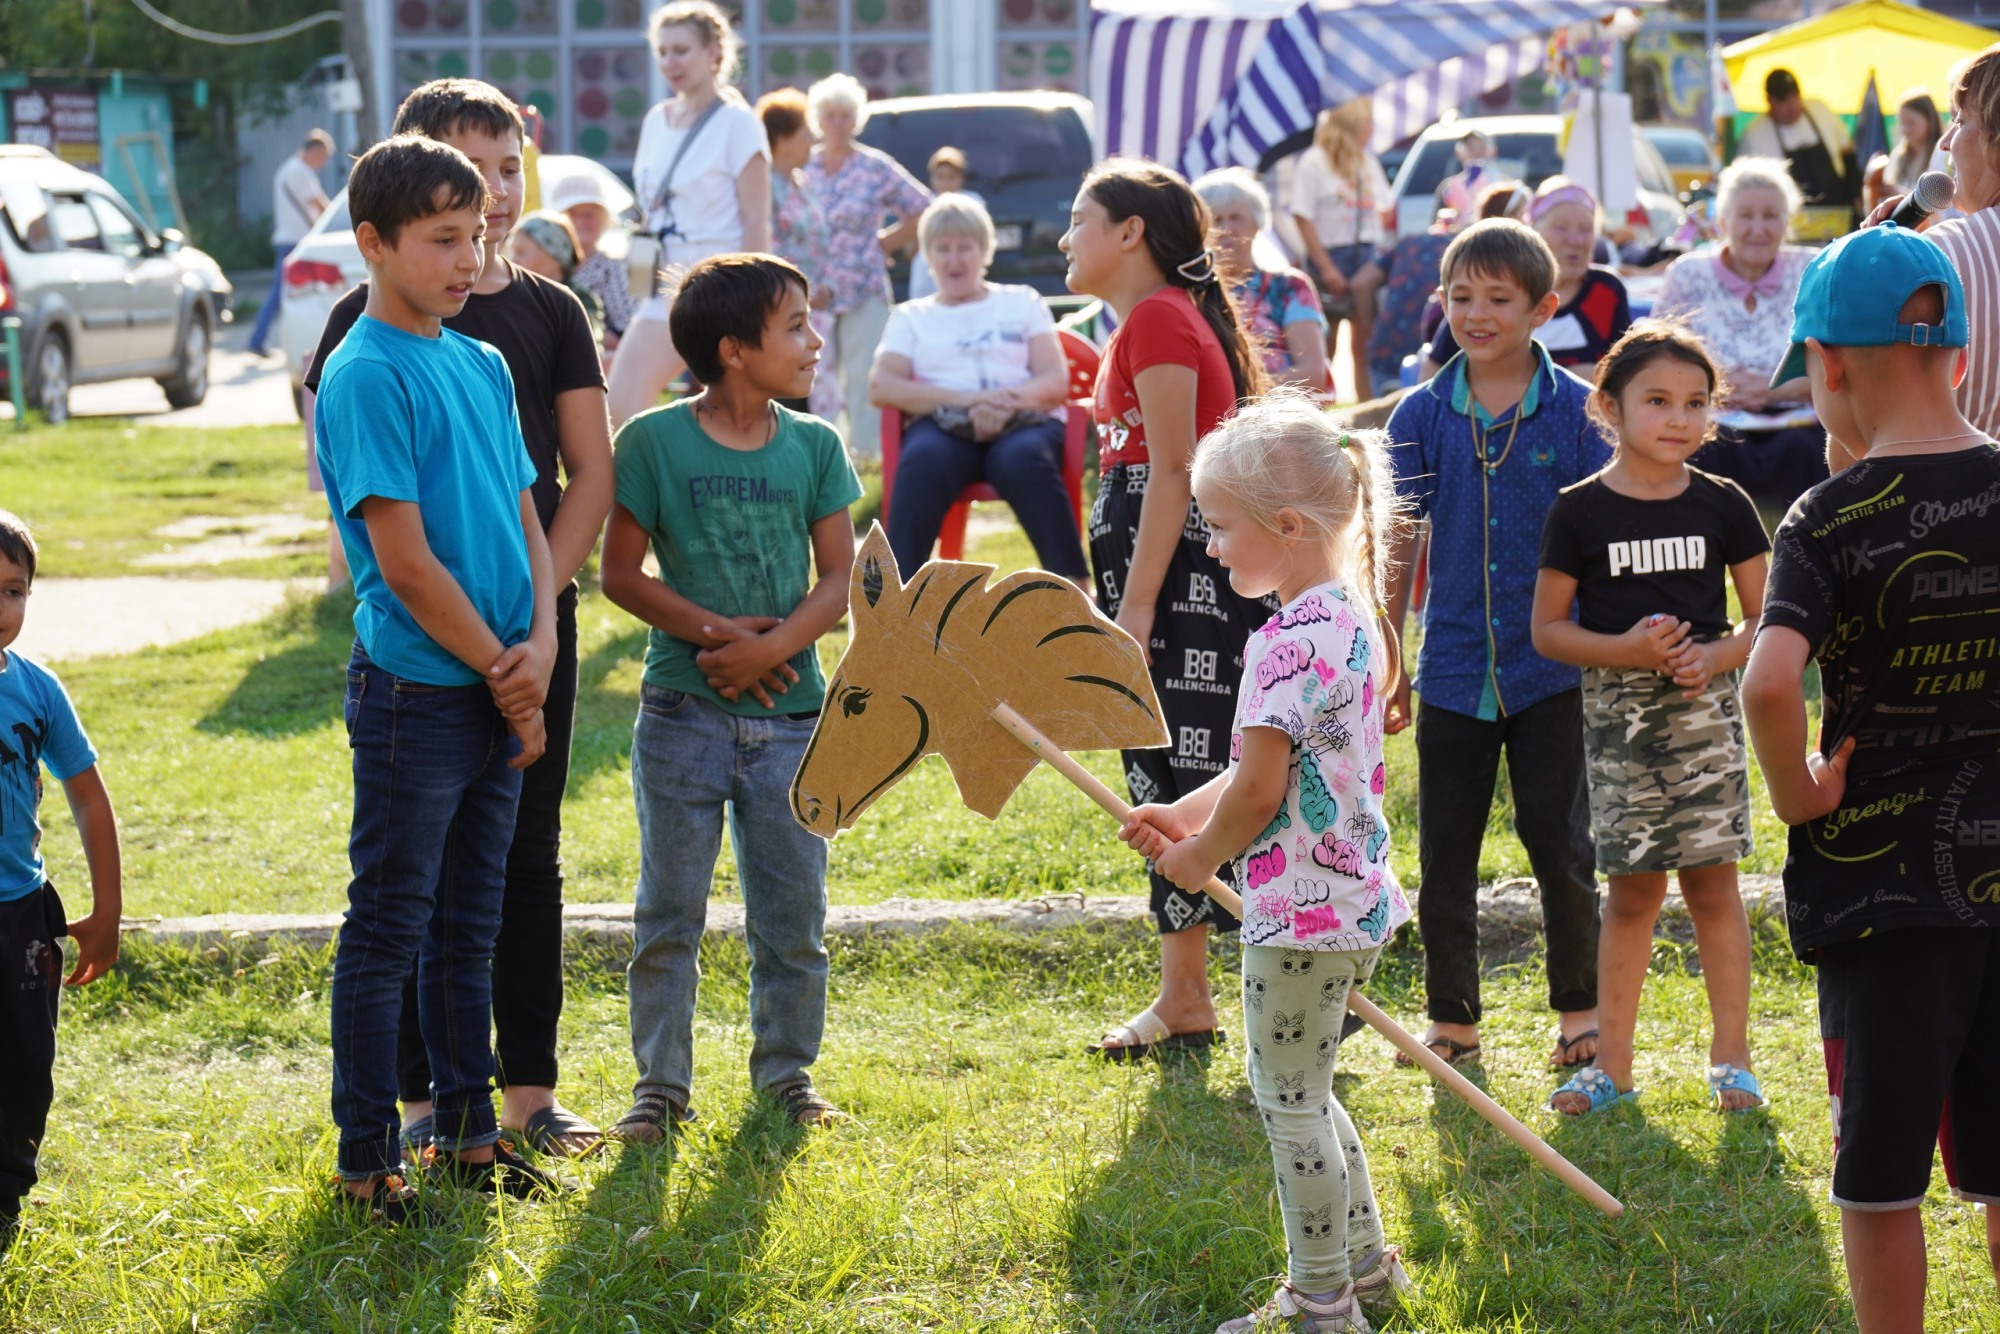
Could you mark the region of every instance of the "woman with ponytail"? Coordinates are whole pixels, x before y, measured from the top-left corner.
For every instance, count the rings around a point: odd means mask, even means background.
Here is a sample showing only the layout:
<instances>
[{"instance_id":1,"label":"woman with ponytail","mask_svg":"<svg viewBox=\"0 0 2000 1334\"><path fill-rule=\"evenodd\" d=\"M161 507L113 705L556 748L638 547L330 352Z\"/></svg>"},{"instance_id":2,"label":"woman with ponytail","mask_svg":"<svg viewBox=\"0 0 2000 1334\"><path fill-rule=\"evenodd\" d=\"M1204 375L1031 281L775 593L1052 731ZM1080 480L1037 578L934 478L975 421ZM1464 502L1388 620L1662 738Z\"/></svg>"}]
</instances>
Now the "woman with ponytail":
<instances>
[{"instance_id":1,"label":"woman with ponytail","mask_svg":"<svg viewBox=\"0 0 2000 1334\"><path fill-rule=\"evenodd\" d=\"M1265 387L1262 368L1208 243L1212 223L1207 208L1180 175L1151 163L1112 159L1085 177L1064 240L1070 290L1102 299L1117 315L1118 329L1105 349L1095 397L1102 477L1088 531L1099 604L1144 647L1172 743L1167 749L1125 752L1126 776L1134 803L1172 803L1224 772L1246 639L1277 608L1233 593L1224 568L1207 553L1208 530L1192 498L1189 470L1196 441ZM1219 1039L1207 977L1206 942L1210 928L1234 931L1239 923L1204 894L1184 892L1156 872L1151 874L1152 907L1162 938L1162 985L1157 1001L1110 1032L1094 1050L1115 1061L1166 1049L1207 1047Z\"/></svg>"}]
</instances>

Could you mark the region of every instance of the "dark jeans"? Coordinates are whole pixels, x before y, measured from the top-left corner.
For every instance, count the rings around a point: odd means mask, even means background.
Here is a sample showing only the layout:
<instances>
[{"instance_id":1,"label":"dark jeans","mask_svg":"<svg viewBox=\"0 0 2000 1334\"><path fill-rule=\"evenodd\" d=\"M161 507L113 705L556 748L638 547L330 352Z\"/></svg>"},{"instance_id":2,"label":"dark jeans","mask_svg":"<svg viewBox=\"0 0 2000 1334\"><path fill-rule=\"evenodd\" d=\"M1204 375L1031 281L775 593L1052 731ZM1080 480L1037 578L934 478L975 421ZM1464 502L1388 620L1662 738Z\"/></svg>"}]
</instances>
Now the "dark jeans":
<instances>
[{"instance_id":1,"label":"dark jeans","mask_svg":"<svg viewBox=\"0 0 2000 1334\"><path fill-rule=\"evenodd\" d=\"M53 1070L63 959L64 911L52 885L46 884L22 897L0 902L0 961L4 961L4 983L0 983L0 1050L7 1054L4 1079L0 1079L0 1227L4 1227L19 1198L27 1195L37 1180L36 1162L53 1096Z\"/></svg>"},{"instance_id":2,"label":"dark jeans","mask_svg":"<svg viewBox=\"0 0 2000 1334\"><path fill-rule=\"evenodd\" d=\"M1052 419L1011 430L988 443L969 442L949 434L926 416L909 422L902 443L886 530L900 570L906 579L930 558L948 511L966 486L987 481L1013 509L1043 569L1078 581L1088 577L1077 520L1063 481L1064 423Z\"/></svg>"},{"instance_id":3,"label":"dark jeans","mask_svg":"<svg viewBox=\"0 0 2000 1334\"><path fill-rule=\"evenodd\" d=\"M1419 919L1425 953L1428 1014L1433 1021L1474 1025L1480 1018L1477 895L1480 852L1504 746L1515 813L1515 829L1525 849L1541 895L1550 1007L1563 1012L1595 1007L1599 911L1589 819L1580 689L1569 689L1511 715L1488 721L1422 703L1416 723L1420 876Z\"/></svg>"},{"instance_id":4,"label":"dark jeans","mask_svg":"<svg viewBox=\"0 0 2000 1334\"><path fill-rule=\"evenodd\" d=\"M1816 425L1764 432L1741 433L1725 429L1718 438L1701 447L1689 460L1693 465L1737 482L1760 506L1782 511L1811 487L1827 479L1825 429Z\"/></svg>"},{"instance_id":5,"label":"dark jeans","mask_svg":"<svg viewBox=\"0 0 2000 1334\"><path fill-rule=\"evenodd\" d=\"M354 811L349 846L353 877L336 953L331 993L332 1111L340 1133L338 1169L348 1180L377 1176L399 1164L396 1049L404 983L414 967L418 1018L432 1071L438 1146L446 1150L480 1147L499 1138L491 1098L492 956L501 914L504 855L513 835L522 775L506 765L515 742L486 685L433 686L399 678L375 665L357 644L349 667L345 718L353 751Z\"/></svg>"},{"instance_id":6,"label":"dark jeans","mask_svg":"<svg viewBox=\"0 0 2000 1334\"><path fill-rule=\"evenodd\" d=\"M557 1035L564 994L562 898L564 884L560 854L561 810L570 763L578 682L576 588L572 584L557 601L557 653L544 712L547 747L543 756L523 772L514 836L507 853L499 933L494 945L493 1037L497 1084L553 1088L558 1078ZM430 1099L431 1070L417 1016L415 978L406 982L397 1061L400 1096L405 1103Z\"/></svg>"}]
</instances>

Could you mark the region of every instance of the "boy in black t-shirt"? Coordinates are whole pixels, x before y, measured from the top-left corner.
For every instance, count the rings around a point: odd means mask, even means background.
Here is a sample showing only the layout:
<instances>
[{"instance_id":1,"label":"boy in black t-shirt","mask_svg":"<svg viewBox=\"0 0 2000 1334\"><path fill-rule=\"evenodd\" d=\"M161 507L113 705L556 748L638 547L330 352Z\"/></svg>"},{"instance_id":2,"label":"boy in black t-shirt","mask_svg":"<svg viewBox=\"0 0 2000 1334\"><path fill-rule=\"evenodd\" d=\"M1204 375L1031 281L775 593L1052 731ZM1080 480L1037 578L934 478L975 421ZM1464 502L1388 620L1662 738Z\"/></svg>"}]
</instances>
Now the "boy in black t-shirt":
<instances>
[{"instance_id":1,"label":"boy in black t-shirt","mask_svg":"<svg viewBox=\"0 0 2000 1334\"><path fill-rule=\"evenodd\" d=\"M1852 463L1799 499L1778 530L1772 579L1743 691L1747 719L1776 813L1791 827L1784 882L1794 952L1818 966L1819 1008L1836 1132L1831 1198L1841 1207L1845 1256L1860 1330L1919 1329L1924 1302L1925 1252L1919 1205L1927 1190L1933 1141L1941 1144L1948 1179L1959 1198L1987 1203L1987 1241L2000 1270L2000 1038L2000 750L2000 568L2000 452L1958 412L1951 382L1968 329L1961 279L1934 243L1893 225L1853 233L1824 250L1804 272L1795 309L1792 350L1775 379L1807 374L1835 464ZM1809 657L1820 664L1824 712L1820 746L1808 755L1802 680Z\"/></svg>"},{"instance_id":2,"label":"boy in black t-shirt","mask_svg":"<svg viewBox=\"0 0 2000 1334\"><path fill-rule=\"evenodd\" d=\"M497 348L511 372L522 436L538 474L531 492L549 545L557 591L557 657L544 709L548 749L524 774L514 837L508 852L501 928L493 954L494 1055L503 1097L500 1124L540 1151L584 1153L602 1142L598 1128L555 1101L557 1031L563 995L560 811L568 773L578 679L575 577L592 552L611 506L614 482L605 386L595 340L582 305L566 287L512 265L501 250L522 209L524 127L517 107L495 87L470 79L441 79L417 87L399 108L393 134L417 133L458 148L479 168L494 202L485 219L485 263L461 313L444 321L444 327ZM430 1072L418 1029L413 986L406 989L398 1061L406 1145L421 1149L430 1138ZM369 292L365 282L335 305L305 380L309 420L322 366L362 314Z\"/></svg>"}]
</instances>

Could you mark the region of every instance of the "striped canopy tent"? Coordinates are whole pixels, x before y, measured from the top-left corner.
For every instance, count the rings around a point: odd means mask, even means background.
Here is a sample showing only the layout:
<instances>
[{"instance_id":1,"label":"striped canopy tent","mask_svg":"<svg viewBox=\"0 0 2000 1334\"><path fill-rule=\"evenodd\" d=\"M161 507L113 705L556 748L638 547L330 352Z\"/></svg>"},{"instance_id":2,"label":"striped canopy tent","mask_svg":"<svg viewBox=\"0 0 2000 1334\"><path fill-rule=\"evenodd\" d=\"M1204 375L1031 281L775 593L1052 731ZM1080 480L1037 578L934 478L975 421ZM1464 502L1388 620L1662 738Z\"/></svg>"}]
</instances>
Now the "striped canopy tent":
<instances>
[{"instance_id":1,"label":"striped canopy tent","mask_svg":"<svg viewBox=\"0 0 2000 1334\"><path fill-rule=\"evenodd\" d=\"M1093 0L1090 83L1102 153L1140 156L1176 166L1189 177L1219 166L1263 167L1308 134L1320 109L1372 94L1375 102L1375 146L1382 149L1417 133L1451 110L1544 64L1549 34L1571 24L1602 19L1633 0L1240 0Z\"/></svg>"}]
</instances>

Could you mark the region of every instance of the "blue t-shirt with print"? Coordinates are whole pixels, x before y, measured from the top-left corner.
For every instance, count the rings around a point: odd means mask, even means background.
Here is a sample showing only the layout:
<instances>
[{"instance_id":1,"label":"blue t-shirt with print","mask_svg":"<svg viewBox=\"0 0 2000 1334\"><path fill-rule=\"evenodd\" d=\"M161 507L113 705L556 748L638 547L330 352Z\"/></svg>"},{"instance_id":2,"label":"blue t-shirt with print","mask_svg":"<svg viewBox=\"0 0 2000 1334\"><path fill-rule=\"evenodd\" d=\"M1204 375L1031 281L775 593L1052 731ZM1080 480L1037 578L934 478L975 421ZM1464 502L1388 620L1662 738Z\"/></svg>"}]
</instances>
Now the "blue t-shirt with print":
<instances>
[{"instance_id":1,"label":"blue t-shirt with print","mask_svg":"<svg viewBox=\"0 0 2000 1334\"><path fill-rule=\"evenodd\" d=\"M0 652L0 902L20 899L40 888L46 877L39 850L41 832L38 816L43 791L41 771L44 766L59 780L66 781L89 769L98 759L59 680L47 670L14 650Z\"/></svg>"},{"instance_id":2,"label":"blue t-shirt with print","mask_svg":"<svg viewBox=\"0 0 2000 1334\"><path fill-rule=\"evenodd\" d=\"M360 509L370 497L418 504L429 549L460 586L488 628L508 647L529 637L535 593L520 512L520 493L531 488L537 473L524 445L507 365L497 349L447 329L434 338L416 335L363 315L329 357L321 376L315 411L318 456L332 513L345 547L359 604L353 620L363 649L377 665L398 676L431 685L470 685L483 677L428 636L389 588L381 573Z\"/></svg>"},{"instance_id":3,"label":"blue t-shirt with print","mask_svg":"<svg viewBox=\"0 0 2000 1334\"><path fill-rule=\"evenodd\" d=\"M1494 418L1475 402L1466 383L1463 352L1403 399L1390 419L1391 455L1399 495L1430 523L1428 579L1415 687L1426 705L1487 720L1518 712L1582 682L1577 668L1542 657L1533 647L1531 633L1533 596L1544 520L1559 491L1600 471L1610 460L1612 449L1584 411L1591 385L1556 365L1537 342L1538 369L1520 403Z\"/></svg>"}]
</instances>

